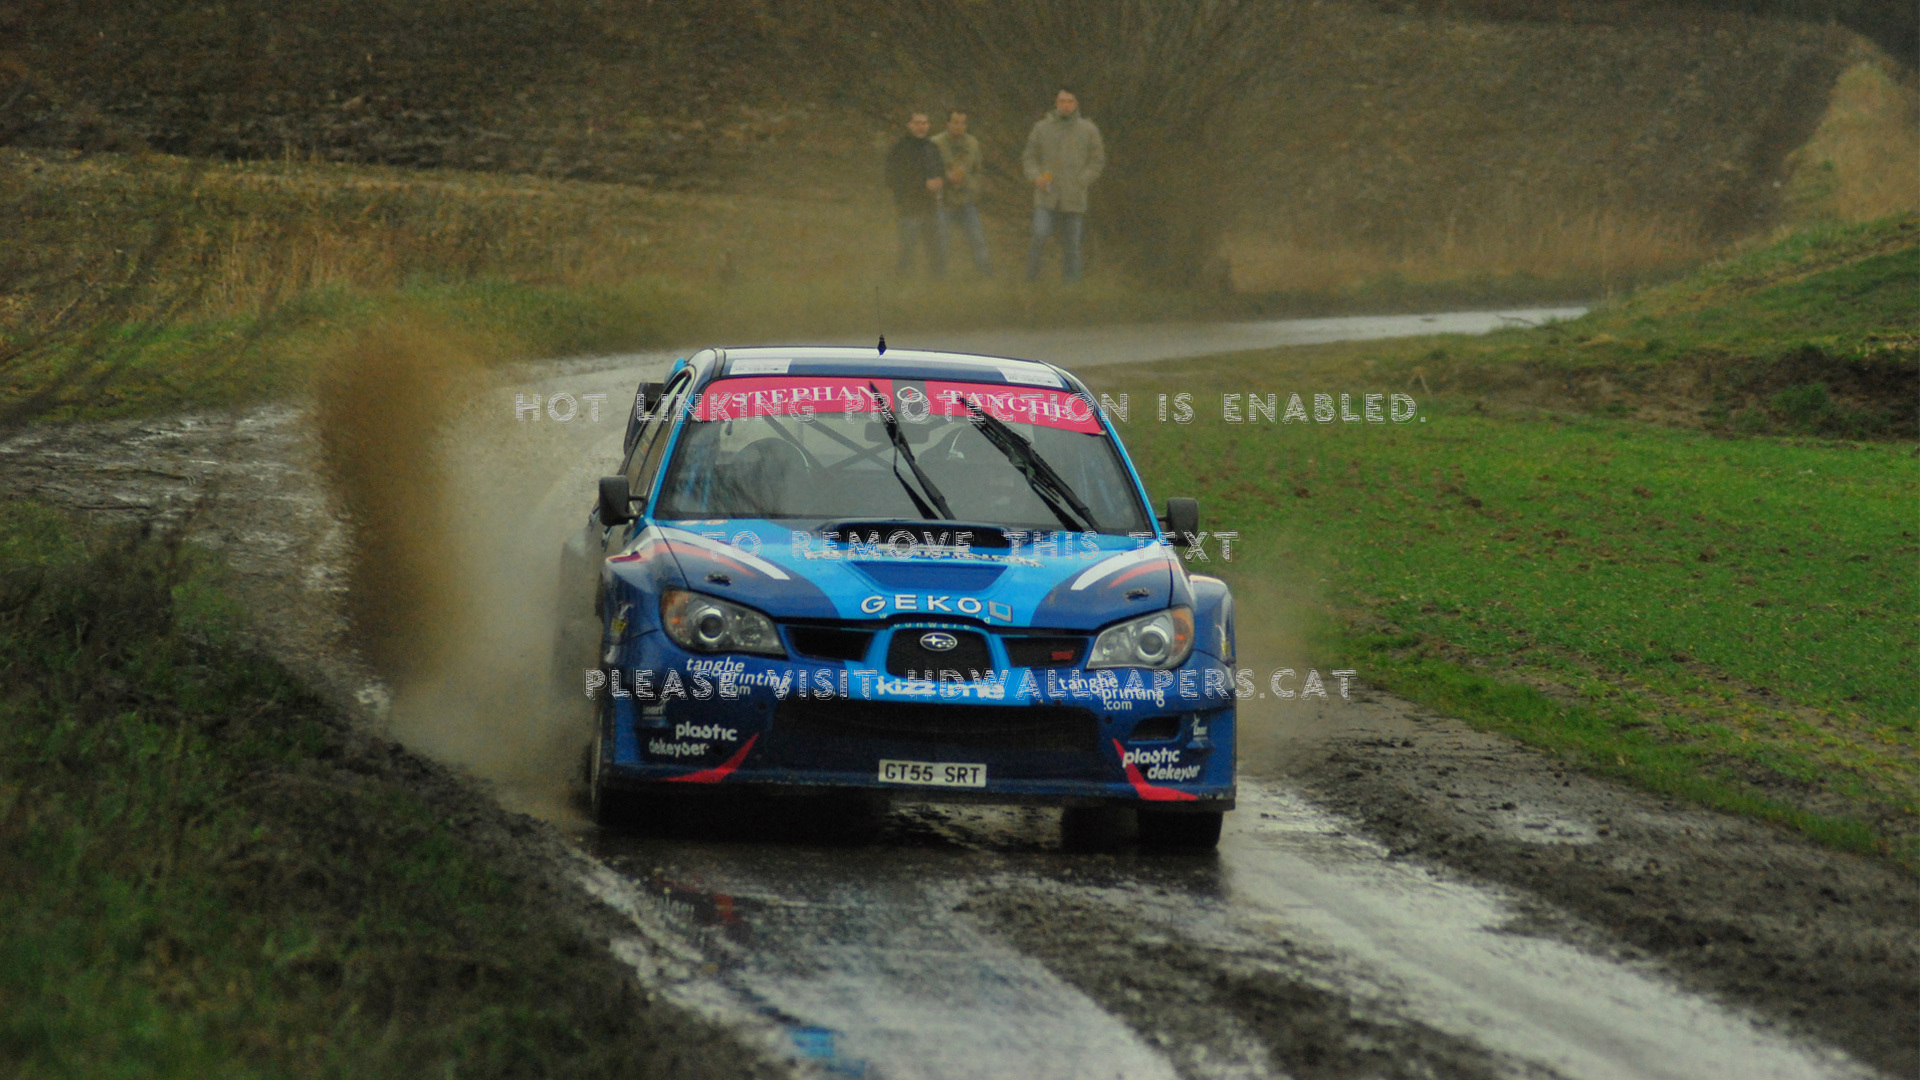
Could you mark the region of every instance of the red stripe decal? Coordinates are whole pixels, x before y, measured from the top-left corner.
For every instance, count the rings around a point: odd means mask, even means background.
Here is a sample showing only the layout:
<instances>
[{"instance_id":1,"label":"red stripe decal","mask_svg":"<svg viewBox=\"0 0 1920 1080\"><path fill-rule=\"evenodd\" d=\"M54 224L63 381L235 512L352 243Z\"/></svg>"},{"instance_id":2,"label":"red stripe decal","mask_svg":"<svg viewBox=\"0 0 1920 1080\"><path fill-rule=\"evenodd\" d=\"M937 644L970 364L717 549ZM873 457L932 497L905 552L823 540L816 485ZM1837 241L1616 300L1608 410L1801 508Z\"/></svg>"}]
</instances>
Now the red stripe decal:
<instances>
[{"instance_id":1,"label":"red stripe decal","mask_svg":"<svg viewBox=\"0 0 1920 1080\"><path fill-rule=\"evenodd\" d=\"M669 778L669 782L706 783L719 783L740 767L758 737L757 732L743 746L724 762L718 766L677 777Z\"/></svg>"},{"instance_id":2,"label":"red stripe decal","mask_svg":"<svg viewBox=\"0 0 1920 1080\"><path fill-rule=\"evenodd\" d=\"M1151 573L1163 573L1167 571L1166 563L1161 560L1148 560L1139 565L1122 571L1106 583L1109 588L1118 586L1132 579Z\"/></svg>"},{"instance_id":3,"label":"red stripe decal","mask_svg":"<svg viewBox=\"0 0 1920 1080\"><path fill-rule=\"evenodd\" d=\"M1151 784L1145 779L1136 765L1126 761L1124 748L1116 738L1113 743L1122 761L1127 779L1141 799L1149 801L1198 801L1198 796L1171 788Z\"/></svg>"}]
</instances>

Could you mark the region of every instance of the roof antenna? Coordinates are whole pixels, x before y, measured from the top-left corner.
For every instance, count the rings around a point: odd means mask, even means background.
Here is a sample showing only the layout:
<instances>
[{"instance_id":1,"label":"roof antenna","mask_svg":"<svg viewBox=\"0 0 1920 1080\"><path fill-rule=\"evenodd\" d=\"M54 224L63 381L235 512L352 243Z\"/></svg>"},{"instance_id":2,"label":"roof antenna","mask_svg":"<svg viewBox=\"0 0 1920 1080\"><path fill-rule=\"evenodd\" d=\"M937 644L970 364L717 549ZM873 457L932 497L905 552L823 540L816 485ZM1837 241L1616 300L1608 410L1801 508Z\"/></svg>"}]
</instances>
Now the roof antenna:
<instances>
[{"instance_id":1,"label":"roof antenna","mask_svg":"<svg viewBox=\"0 0 1920 1080\"><path fill-rule=\"evenodd\" d=\"M874 288L874 297L876 321L884 327L885 317L884 308L882 303L880 286L876 284ZM884 355L887 347L883 328L878 339L877 351L879 355Z\"/></svg>"},{"instance_id":2,"label":"roof antenna","mask_svg":"<svg viewBox=\"0 0 1920 1080\"><path fill-rule=\"evenodd\" d=\"M887 347L884 335L881 335L878 340L877 350L880 355L884 355Z\"/></svg>"}]
</instances>

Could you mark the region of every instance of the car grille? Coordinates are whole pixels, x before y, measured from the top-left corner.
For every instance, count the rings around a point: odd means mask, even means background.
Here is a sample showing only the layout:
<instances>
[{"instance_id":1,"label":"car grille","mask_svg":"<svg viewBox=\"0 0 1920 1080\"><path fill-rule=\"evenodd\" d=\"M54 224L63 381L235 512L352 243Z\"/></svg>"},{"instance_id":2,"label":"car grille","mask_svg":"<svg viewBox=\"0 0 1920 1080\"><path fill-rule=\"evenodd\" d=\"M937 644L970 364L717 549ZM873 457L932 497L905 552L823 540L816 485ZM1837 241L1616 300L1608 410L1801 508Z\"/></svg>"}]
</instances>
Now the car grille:
<instances>
[{"instance_id":1,"label":"car grille","mask_svg":"<svg viewBox=\"0 0 1920 1080\"><path fill-rule=\"evenodd\" d=\"M795 651L806 656L825 659L856 661L864 660L874 635L873 631L804 626L788 626L788 637Z\"/></svg>"},{"instance_id":2,"label":"car grille","mask_svg":"<svg viewBox=\"0 0 1920 1080\"><path fill-rule=\"evenodd\" d=\"M1005 636L1001 639L1006 648L1011 666L1035 668L1073 667L1080 661L1087 640L1080 637L1045 637L1039 636L1023 637Z\"/></svg>"},{"instance_id":3,"label":"car grille","mask_svg":"<svg viewBox=\"0 0 1920 1080\"><path fill-rule=\"evenodd\" d=\"M944 672L956 673L961 680L974 681L993 670L992 658L984 634L957 629L899 627L894 630L887 650L886 671L895 676L933 680L938 680ZM949 651L928 650L921 642L924 635L941 632L957 639L957 645Z\"/></svg>"},{"instance_id":4,"label":"car grille","mask_svg":"<svg viewBox=\"0 0 1920 1080\"><path fill-rule=\"evenodd\" d=\"M1090 710L1066 706L998 706L834 700L788 699L776 708L775 732L809 737L926 743L981 749L1092 751L1099 746L1098 721Z\"/></svg>"}]
</instances>

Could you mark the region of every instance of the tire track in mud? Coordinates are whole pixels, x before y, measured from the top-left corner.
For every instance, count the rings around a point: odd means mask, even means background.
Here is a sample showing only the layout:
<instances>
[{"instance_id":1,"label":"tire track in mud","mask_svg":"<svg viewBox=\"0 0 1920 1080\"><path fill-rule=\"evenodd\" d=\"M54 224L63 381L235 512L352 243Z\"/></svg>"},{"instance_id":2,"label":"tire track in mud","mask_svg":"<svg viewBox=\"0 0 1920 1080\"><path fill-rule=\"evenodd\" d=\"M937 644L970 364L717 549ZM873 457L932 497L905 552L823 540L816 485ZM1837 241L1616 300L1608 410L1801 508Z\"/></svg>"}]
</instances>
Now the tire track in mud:
<instances>
[{"instance_id":1,"label":"tire track in mud","mask_svg":"<svg viewBox=\"0 0 1920 1080\"><path fill-rule=\"evenodd\" d=\"M1845 1057L1683 989L1644 959L1569 943L1527 898L1472 885L1395 856L1278 783L1248 781L1218 856L1170 856L1133 849L1122 821L1098 851L1064 851L1055 811L910 805L880 816L868 834L823 847L804 800L699 808L652 835L589 837L604 892L645 913L634 925L667 936L691 956L667 994L716 1018L785 1031L794 1043L819 1032L869 1076L942 1078L977 1075L1255 1077L1485 1077L1674 1080L1825 1078L1860 1080L1873 1074Z\"/></svg>"},{"instance_id":2,"label":"tire track in mud","mask_svg":"<svg viewBox=\"0 0 1920 1080\"><path fill-rule=\"evenodd\" d=\"M1478 1080L1507 1077L1552 1080L1553 1071L1483 1049L1472 1041L1396 1015L1390 1007L1329 988L1333 979L1314 980L1307 972L1337 969L1337 957L1310 954L1285 937L1268 942L1265 952L1208 945L1169 934L1164 927L1091 902L1045 890L1018 888L986 895L961 909L999 928L1022 951L1050 957L1054 972L1137 1030L1149 1044L1165 1048L1183 1078L1286 1075L1301 1080L1329 1080L1359 1076L1393 1080L1419 1080L1439 1076Z\"/></svg>"}]
</instances>

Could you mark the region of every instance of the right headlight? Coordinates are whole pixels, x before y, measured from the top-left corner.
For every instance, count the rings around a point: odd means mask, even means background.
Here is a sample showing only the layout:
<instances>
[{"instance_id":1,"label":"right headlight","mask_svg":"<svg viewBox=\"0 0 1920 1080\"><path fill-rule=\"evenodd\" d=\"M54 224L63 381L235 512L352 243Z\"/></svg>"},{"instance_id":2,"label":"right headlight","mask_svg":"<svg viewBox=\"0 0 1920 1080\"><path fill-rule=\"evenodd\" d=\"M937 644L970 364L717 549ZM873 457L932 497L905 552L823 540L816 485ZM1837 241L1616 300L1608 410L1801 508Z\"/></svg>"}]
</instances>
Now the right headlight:
<instances>
[{"instance_id":1,"label":"right headlight","mask_svg":"<svg viewBox=\"0 0 1920 1080\"><path fill-rule=\"evenodd\" d=\"M1136 667L1168 669L1180 666L1190 656L1194 643L1194 621L1191 608L1174 607L1159 612L1120 623L1101 632L1095 640L1086 663L1085 668Z\"/></svg>"},{"instance_id":2,"label":"right headlight","mask_svg":"<svg viewBox=\"0 0 1920 1080\"><path fill-rule=\"evenodd\" d=\"M669 637L683 648L700 652L739 652L781 657L786 655L773 623L764 615L749 608L702 594L679 590L668 590L662 595L661 606L662 625Z\"/></svg>"}]
</instances>

